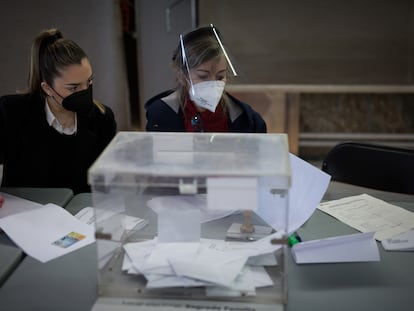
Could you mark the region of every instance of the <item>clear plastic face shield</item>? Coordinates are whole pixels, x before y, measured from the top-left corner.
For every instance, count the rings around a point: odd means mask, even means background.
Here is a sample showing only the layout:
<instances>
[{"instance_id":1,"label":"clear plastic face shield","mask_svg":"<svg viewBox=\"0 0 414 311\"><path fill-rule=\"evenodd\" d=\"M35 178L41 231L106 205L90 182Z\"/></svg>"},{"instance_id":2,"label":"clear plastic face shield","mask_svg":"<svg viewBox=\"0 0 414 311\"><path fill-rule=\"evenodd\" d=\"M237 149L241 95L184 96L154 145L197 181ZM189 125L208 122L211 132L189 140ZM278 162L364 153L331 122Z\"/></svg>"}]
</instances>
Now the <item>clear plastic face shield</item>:
<instances>
[{"instance_id":1,"label":"clear plastic face shield","mask_svg":"<svg viewBox=\"0 0 414 311\"><path fill-rule=\"evenodd\" d=\"M189 88L188 92L191 100L199 107L214 112L222 96L227 78L230 76L237 76L237 73L223 44L216 28L212 25L205 27L197 29L184 36L180 34L180 51L183 70L185 74Z\"/></svg>"}]
</instances>

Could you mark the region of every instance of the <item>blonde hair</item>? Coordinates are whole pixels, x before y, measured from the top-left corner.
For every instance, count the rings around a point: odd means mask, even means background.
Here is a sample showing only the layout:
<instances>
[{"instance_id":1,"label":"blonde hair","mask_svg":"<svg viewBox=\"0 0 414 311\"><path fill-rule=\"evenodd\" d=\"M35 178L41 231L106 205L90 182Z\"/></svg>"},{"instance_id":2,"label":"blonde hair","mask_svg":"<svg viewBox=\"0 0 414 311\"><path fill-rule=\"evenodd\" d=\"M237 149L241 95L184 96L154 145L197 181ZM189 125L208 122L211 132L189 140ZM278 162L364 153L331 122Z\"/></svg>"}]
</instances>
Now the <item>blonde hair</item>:
<instances>
[{"instance_id":1,"label":"blonde hair","mask_svg":"<svg viewBox=\"0 0 414 311\"><path fill-rule=\"evenodd\" d=\"M186 59L190 68L195 68L206 62L224 55L223 51L216 38L211 26L198 28L188 33L183 37L183 41L185 48ZM183 61L181 43L179 43L173 54L172 61L172 65L175 69L177 73L178 90L181 107L184 111L185 105L189 97L188 90L188 73L186 65ZM228 100L228 97L227 97L224 92L220 102L225 112Z\"/></svg>"}]
</instances>

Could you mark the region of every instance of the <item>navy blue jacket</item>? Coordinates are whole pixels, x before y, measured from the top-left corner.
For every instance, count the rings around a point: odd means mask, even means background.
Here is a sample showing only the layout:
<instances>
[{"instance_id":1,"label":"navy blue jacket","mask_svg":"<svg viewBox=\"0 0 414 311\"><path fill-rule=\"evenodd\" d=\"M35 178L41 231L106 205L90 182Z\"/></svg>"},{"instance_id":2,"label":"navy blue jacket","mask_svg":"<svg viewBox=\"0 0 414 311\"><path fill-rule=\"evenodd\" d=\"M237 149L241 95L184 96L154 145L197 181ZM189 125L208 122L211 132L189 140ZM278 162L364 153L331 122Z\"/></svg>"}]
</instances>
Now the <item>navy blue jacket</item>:
<instances>
[{"instance_id":1,"label":"navy blue jacket","mask_svg":"<svg viewBox=\"0 0 414 311\"><path fill-rule=\"evenodd\" d=\"M178 100L176 90L170 90L154 96L145 105L147 122L146 127L146 131L180 132L185 132L184 115ZM230 120L229 127L229 132L254 133L266 133L267 130L265 122L259 114L251 108L248 104L244 103L227 93L226 94L230 100L230 106L228 107Z\"/></svg>"}]
</instances>

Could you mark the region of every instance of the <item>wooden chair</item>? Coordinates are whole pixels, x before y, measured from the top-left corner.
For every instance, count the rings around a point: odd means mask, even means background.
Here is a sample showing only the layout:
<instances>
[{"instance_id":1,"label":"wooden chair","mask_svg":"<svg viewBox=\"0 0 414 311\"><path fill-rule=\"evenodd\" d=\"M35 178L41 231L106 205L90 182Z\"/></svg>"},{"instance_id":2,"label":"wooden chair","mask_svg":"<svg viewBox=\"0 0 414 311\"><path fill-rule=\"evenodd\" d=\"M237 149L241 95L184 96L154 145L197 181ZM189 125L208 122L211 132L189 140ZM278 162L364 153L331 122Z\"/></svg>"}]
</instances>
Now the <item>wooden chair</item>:
<instances>
[{"instance_id":1,"label":"wooden chair","mask_svg":"<svg viewBox=\"0 0 414 311\"><path fill-rule=\"evenodd\" d=\"M322 170L332 176L332 180L374 189L392 192L410 194L414 194L414 150L405 149L365 143L349 142L344 142L337 145L330 150L323 161L322 166Z\"/></svg>"}]
</instances>

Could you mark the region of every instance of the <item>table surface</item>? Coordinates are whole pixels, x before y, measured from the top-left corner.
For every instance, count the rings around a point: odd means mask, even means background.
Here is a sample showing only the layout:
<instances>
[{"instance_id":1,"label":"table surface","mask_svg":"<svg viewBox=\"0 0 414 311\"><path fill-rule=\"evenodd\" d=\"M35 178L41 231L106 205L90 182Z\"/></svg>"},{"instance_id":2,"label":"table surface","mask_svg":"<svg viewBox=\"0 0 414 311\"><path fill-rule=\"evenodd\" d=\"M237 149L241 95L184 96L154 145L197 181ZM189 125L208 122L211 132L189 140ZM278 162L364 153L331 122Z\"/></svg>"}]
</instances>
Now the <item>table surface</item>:
<instances>
[{"instance_id":1,"label":"table surface","mask_svg":"<svg viewBox=\"0 0 414 311\"><path fill-rule=\"evenodd\" d=\"M0 192L3 192L19 197L42 204L52 203L63 207L67 205L74 195L72 190L68 188L40 188L20 187L22 188L14 187L0 187Z\"/></svg>"},{"instance_id":2,"label":"table surface","mask_svg":"<svg viewBox=\"0 0 414 311\"><path fill-rule=\"evenodd\" d=\"M288 291L289 299L286 309L291 311L298 310L412 310L414 303L414 252L386 252L379 244L381 262L320 264L296 265L289 253L287 257ZM6 310L90 310L97 297L96 245L92 244L70 254L43 264L30 257L25 258L0 290L0 306L7 306ZM354 233L355 230L317 209L312 216L298 231L303 240L309 240ZM332 182L325 195L325 201L363 193L369 194L414 212L414 196L383 192ZM91 204L90 194L81 194L74 197L66 206L73 213Z\"/></svg>"},{"instance_id":3,"label":"table surface","mask_svg":"<svg viewBox=\"0 0 414 311\"><path fill-rule=\"evenodd\" d=\"M18 247L2 244L0 244L0 287L6 281L9 276L19 264L21 261L23 257L23 253Z\"/></svg>"}]
</instances>

